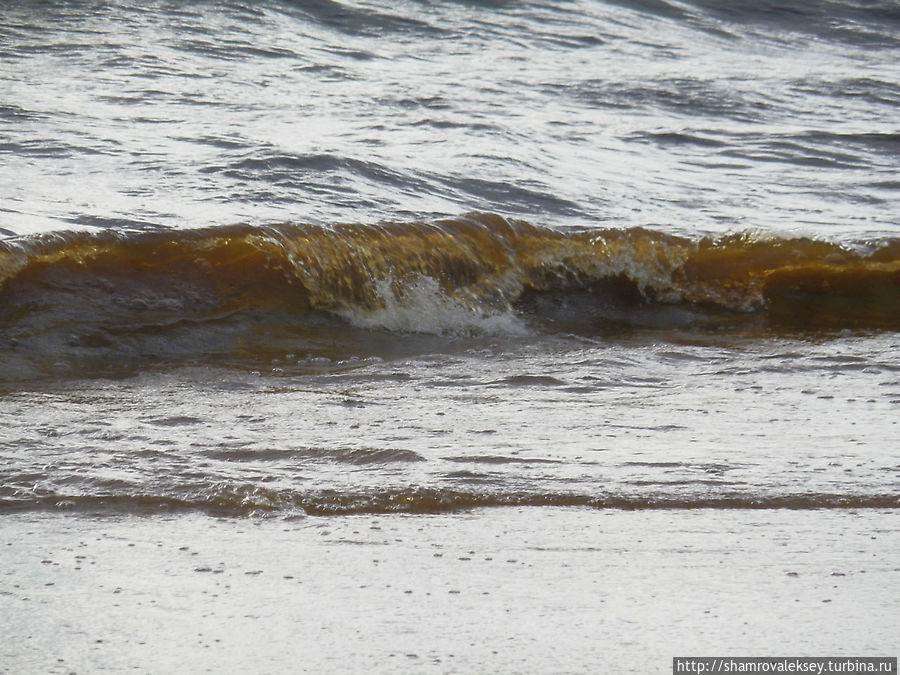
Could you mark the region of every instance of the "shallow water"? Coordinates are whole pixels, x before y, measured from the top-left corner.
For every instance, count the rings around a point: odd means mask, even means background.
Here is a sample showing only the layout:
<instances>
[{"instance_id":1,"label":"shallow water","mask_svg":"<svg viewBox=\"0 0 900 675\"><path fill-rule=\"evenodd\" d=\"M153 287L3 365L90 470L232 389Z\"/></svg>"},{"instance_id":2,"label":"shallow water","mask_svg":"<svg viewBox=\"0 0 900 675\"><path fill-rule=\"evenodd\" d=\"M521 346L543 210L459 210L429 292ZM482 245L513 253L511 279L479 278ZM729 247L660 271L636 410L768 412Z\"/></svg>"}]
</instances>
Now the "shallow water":
<instances>
[{"instance_id":1,"label":"shallow water","mask_svg":"<svg viewBox=\"0 0 900 675\"><path fill-rule=\"evenodd\" d=\"M56 386L6 394L2 402L3 505L8 509L151 510L162 507L232 513L305 511L314 514L397 511L432 512L491 505L585 505L623 508L896 507L899 385L894 335L824 340L712 340L705 344L678 344L621 338L597 342L574 338L497 344L487 337L474 349L471 339L445 339L440 351L403 358L307 363L281 362L264 373L202 367L110 380L73 380L61 391Z\"/></svg>"},{"instance_id":2,"label":"shallow water","mask_svg":"<svg viewBox=\"0 0 900 675\"><path fill-rule=\"evenodd\" d=\"M194 515L139 517L118 514L86 519L79 515L21 514L4 518L0 532L5 567L0 576L0 627L8 638L0 647L0 662L12 672L258 672L495 673L554 672L671 673L673 655L722 654L896 654L897 594L884 592L897 584L897 510L639 511L575 509L496 508L451 515L365 515L330 518L239 520Z\"/></svg>"}]
</instances>

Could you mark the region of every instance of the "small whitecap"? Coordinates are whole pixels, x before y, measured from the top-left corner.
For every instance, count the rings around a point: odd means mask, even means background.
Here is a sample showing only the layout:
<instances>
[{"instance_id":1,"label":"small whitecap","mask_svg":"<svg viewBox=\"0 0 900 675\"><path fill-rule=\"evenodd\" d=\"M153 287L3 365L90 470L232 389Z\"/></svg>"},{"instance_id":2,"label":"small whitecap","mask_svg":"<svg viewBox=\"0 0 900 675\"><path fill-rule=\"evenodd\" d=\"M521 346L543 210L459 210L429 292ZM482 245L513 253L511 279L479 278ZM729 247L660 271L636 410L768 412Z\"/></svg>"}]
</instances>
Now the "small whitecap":
<instances>
[{"instance_id":1,"label":"small whitecap","mask_svg":"<svg viewBox=\"0 0 900 675\"><path fill-rule=\"evenodd\" d=\"M499 311L475 300L448 295L436 280L427 276L422 276L409 283L403 284L398 291L391 279L381 279L375 282L375 291L385 306L373 310L349 307L340 313L355 326L368 329L385 329L393 332L460 335L470 335L475 334L520 336L529 333L523 321L510 310Z\"/></svg>"}]
</instances>

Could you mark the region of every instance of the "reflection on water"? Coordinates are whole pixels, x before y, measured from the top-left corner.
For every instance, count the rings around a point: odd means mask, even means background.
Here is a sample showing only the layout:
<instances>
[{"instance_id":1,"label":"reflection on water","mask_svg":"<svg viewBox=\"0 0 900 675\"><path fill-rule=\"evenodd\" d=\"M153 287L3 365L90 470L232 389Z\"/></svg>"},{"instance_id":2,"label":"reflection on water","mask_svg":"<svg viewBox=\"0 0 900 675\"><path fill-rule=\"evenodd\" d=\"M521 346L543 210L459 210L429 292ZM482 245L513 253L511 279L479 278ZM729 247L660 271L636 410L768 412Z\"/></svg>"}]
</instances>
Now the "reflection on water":
<instances>
[{"instance_id":1,"label":"reflection on water","mask_svg":"<svg viewBox=\"0 0 900 675\"><path fill-rule=\"evenodd\" d=\"M899 347L891 334L813 341L806 339L705 338L705 343L656 341L651 334L597 341L573 336L519 342L444 338L445 349L428 355L297 365L295 355L281 355L260 372L204 366L113 380L71 380L63 390L45 384L6 394L2 402L3 507L7 509L62 509L155 512L161 509L196 509L226 514L269 513L443 512L489 505L578 505L599 508L760 508L897 507L896 447L900 368L889 355Z\"/></svg>"}]
</instances>

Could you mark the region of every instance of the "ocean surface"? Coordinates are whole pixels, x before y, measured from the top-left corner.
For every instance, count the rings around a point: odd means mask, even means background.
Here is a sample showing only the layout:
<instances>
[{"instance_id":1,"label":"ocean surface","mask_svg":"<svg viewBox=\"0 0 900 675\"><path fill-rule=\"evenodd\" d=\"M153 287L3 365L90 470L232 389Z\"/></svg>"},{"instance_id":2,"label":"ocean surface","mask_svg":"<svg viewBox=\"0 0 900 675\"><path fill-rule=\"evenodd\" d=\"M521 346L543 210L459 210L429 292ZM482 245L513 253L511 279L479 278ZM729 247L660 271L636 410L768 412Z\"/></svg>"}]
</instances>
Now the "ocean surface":
<instances>
[{"instance_id":1,"label":"ocean surface","mask_svg":"<svg viewBox=\"0 0 900 675\"><path fill-rule=\"evenodd\" d=\"M895 0L681 1L362 0L157 2L0 2L0 529L27 518L51 530L56 516L93 532L104 519L207 518L247 522L408 514L426 524L436 515L479 513L485 527L526 529L520 513L573 513L570 527L582 528L587 514L704 510L745 519L749 510L845 513L864 530L868 513L895 514L900 502L900 5Z\"/></svg>"}]
</instances>

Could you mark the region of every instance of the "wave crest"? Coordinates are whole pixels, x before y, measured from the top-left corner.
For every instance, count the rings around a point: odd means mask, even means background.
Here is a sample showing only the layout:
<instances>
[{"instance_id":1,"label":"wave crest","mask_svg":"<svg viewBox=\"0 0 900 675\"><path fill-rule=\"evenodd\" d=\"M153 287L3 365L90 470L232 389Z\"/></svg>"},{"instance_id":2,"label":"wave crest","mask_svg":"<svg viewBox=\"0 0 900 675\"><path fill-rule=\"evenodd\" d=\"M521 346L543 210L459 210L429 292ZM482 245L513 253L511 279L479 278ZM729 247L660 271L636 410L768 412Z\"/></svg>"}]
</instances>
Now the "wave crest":
<instances>
[{"instance_id":1,"label":"wave crest","mask_svg":"<svg viewBox=\"0 0 900 675\"><path fill-rule=\"evenodd\" d=\"M826 241L735 234L717 238L691 239L645 229L556 230L489 214L477 214L429 223L318 226L308 225L252 226L132 233L62 233L0 242L0 359L11 373L29 352L47 360L66 353L74 359L139 360L256 353L330 325L333 334L341 318L357 329L445 335L522 335L531 330L601 334L615 326L675 329L725 317L729 326L751 318L766 325L805 330L854 328L900 330L900 239L890 239L853 248Z\"/></svg>"}]
</instances>

